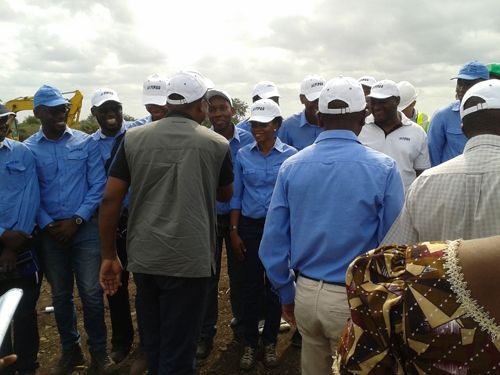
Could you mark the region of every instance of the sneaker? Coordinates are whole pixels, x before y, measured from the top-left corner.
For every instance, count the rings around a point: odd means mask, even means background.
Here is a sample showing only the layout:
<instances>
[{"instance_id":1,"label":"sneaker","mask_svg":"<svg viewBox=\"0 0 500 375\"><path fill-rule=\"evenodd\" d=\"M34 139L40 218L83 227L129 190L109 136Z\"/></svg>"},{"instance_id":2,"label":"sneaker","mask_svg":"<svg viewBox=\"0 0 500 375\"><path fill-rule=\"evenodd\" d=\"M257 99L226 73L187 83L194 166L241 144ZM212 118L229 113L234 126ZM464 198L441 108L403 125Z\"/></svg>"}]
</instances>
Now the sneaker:
<instances>
[{"instance_id":1,"label":"sneaker","mask_svg":"<svg viewBox=\"0 0 500 375\"><path fill-rule=\"evenodd\" d=\"M130 352L130 346L114 346L111 351L109 355L112 360L117 364L121 362L127 357Z\"/></svg>"},{"instance_id":2,"label":"sneaker","mask_svg":"<svg viewBox=\"0 0 500 375\"><path fill-rule=\"evenodd\" d=\"M52 368L50 373L53 375L64 375L71 374L75 370L80 370L84 368L85 364L85 360L80 344L75 344L71 349L67 350L63 350L63 353L58 362L56 366Z\"/></svg>"},{"instance_id":3,"label":"sneaker","mask_svg":"<svg viewBox=\"0 0 500 375\"><path fill-rule=\"evenodd\" d=\"M116 374L118 370L118 367L113 361L107 354L105 350L91 353L91 364L87 371L88 375L99 375L112 374Z\"/></svg>"},{"instance_id":4,"label":"sneaker","mask_svg":"<svg viewBox=\"0 0 500 375\"><path fill-rule=\"evenodd\" d=\"M252 368L255 364L255 355L256 349L249 346L245 346L243 354L240 360L240 368L244 370L248 370Z\"/></svg>"},{"instance_id":5,"label":"sneaker","mask_svg":"<svg viewBox=\"0 0 500 375\"><path fill-rule=\"evenodd\" d=\"M263 361L264 365L268 368L274 368L278 366L278 361L276 349L276 344L274 343L270 343L264 346Z\"/></svg>"},{"instance_id":6,"label":"sneaker","mask_svg":"<svg viewBox=\"0 0 500 375\"><path fill-rule=\"evenodd\" d=\"M202 360L207 358L210 354L213 346L213 340L210 338L200 338L197 345L196 355L196 359Z\"/></svg>"}]
</instances>

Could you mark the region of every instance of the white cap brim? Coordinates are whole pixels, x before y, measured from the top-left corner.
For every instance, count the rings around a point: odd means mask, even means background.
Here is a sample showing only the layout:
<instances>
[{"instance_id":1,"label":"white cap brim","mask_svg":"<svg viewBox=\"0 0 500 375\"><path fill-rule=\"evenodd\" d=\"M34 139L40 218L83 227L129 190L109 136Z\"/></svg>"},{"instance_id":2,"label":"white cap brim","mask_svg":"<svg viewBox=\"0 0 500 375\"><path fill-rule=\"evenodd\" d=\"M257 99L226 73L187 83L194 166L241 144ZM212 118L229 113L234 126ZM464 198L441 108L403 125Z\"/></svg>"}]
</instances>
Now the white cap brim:
<instances>
[{"instance_id":1,"label":"white cap brim","mask_svg":"<svg viewBox=\"0 0 500 375\"><path fill-rule=\"evenodd\" d=\"M143 96L143 105L145 105L152 104L161 106L166 105L167 101L167 100L166 96Z\"/></svg>"}]
</instances>

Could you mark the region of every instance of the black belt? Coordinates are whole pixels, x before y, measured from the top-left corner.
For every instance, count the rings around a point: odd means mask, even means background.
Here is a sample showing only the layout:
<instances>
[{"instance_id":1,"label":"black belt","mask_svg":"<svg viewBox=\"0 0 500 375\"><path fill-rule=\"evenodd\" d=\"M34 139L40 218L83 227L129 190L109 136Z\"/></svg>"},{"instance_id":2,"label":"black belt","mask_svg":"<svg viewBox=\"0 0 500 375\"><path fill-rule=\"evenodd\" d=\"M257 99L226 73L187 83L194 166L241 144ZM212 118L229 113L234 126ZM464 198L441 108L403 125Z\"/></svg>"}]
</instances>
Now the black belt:
<instances>
[{"instance_id":1,"label":"black belt","mask_svg":"<svg viewBox=\"0 0 500 375\"><path fill-rule=\"evenodd\" d=\"M329 282L315 278L308 276L304 275L303 273L299 273L299 276L303 277L310 280L318 282L322 282L325 284L335 285L337 286L346 287L346 285L345 283L333 282Z\"/></svg>"}]
</instances>

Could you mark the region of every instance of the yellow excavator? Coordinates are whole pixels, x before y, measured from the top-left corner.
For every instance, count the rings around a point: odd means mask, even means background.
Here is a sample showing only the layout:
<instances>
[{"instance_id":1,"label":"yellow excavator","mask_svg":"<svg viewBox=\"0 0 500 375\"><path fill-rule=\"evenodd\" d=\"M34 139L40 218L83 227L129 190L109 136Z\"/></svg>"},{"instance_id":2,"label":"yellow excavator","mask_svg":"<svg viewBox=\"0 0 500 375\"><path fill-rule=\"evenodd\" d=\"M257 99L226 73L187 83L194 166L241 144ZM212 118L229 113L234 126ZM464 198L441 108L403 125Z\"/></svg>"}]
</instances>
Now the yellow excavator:
<instances>
[{"instance_id":1,"label":"yellow excavator","mask_svg":"<svg viewBox=\"0 0 500 375\"><path fill-rule=\"evenodd\" d=\"M69 111L67 123L69 127L74 128L78 126L81 109L82 108L83 96L79 89L74 91L66 92L61 93L64 95L73 94L72 97L68 98L69 102ZM27 96L25 97L20 97L7 101L4 105L11 111L15 113L25 110L33 110L33 96ZM10 133L8 136L19 141L19 131L17 121L13 120L10 125Z\"/></svg>"}]
</instances>

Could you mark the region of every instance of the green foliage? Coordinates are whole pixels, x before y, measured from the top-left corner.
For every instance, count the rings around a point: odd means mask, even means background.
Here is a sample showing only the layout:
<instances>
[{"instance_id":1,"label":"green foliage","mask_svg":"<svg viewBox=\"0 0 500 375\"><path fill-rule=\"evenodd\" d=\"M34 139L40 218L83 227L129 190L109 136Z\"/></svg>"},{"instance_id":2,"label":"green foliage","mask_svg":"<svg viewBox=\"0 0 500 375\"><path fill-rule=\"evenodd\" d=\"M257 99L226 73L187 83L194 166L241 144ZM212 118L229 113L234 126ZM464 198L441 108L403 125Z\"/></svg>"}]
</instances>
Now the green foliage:
<instances>
[{"instance_id":1,"label":"green foliage","mask_svg":"<svg viewBox=\"0 0 500 375\"><path fill-rule=\"evenodd\" d=\"M80 121L78 125L78 129L88 134L92 134L93 133L98 129L99 129L99 125L94 115L90 114L85 120Z\"/></svg>"},{"instance_id":2,"label":"green foliage","mask_svg":"<svg viewBox=\"0 0 500 375\"><path fill-rule=\"evenodd\" d=\"M16 139L17 138L22 141L38 131L40 126L40 121L34 116L32 115L27 117L21 122L16 121L16 124L13 124L11 128L12 133L12 137Z\"/></svg>"},{"instance_id":3,"label":"green foliage","mask_svg":"<svg viewBox=\"0 0 500 375\"><path fill-rule=\"evenodd\" d=\"M234 107L236 113L234 119L235 123L239 123L247 117L247 111L249 107L247 103L244 101L238 98L233 98L233 109Z\"/></svg>"}]
</instances>

